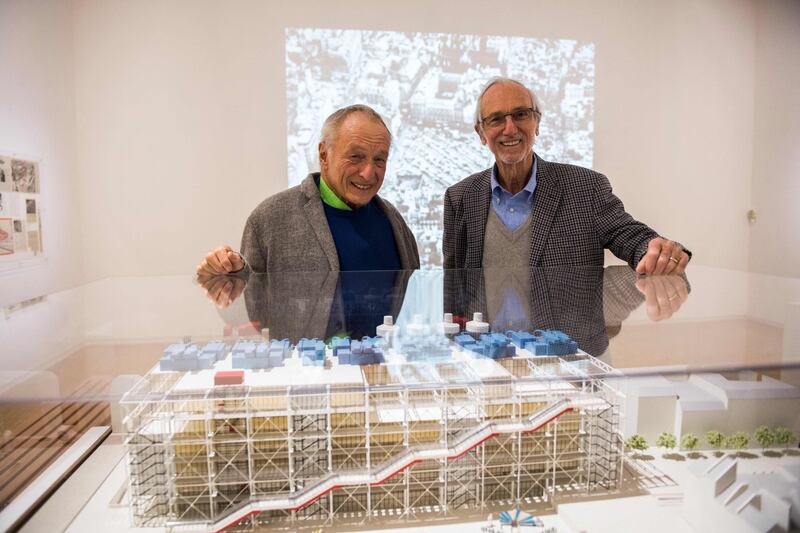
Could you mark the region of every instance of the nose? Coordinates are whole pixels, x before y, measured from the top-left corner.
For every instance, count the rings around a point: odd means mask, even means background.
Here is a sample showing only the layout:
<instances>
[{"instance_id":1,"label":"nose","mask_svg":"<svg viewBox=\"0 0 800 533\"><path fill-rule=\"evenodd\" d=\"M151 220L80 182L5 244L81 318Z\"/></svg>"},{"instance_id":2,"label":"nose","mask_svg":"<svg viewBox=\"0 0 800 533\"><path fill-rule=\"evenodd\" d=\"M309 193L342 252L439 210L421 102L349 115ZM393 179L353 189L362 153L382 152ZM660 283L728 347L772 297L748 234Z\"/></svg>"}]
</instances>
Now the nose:
<instances>
[{"instance_id":1,"label":"nose","mask_svg":"<svg viewBox=\"0 0 800 533\"><path fill-rule=\"evenodd\" d=\"M366 180L371 180L376 175L377 167L374 162L370 161L366 161L362 166L359 172L359 175Z\"/></svg>"},{"instance_id":2,"label":"nose","mask_svg":"<svg viewBox=\"0 0 800 533\"><path fill-rule=\"evenodd\" d=\"M518 129L516 125L513 120L511 115L507 115L503 118L505 118L505 122L504 127L502 133L505 135L509 135L515 133Z\"/></svg>"}]
</instances>

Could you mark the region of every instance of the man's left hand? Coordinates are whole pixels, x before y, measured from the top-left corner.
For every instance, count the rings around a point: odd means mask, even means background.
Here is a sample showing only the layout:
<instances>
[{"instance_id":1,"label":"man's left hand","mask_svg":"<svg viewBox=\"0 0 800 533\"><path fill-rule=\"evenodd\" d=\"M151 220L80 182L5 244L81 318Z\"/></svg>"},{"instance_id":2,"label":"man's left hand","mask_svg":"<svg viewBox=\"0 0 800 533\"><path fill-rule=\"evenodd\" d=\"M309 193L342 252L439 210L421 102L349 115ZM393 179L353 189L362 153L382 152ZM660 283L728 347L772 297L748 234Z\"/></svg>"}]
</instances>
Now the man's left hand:
<instances>
[{"instance_id":1,"label":"man's left hand","mask_svg":"<svg viewBox=\"0 0 800 533\"><path fill-rule=\"evenodd\" d=\"M635 271L640 274L655 275L666 275L683 273L689 261L689 256L678 243L658 237L649 241L647 251L638 264Z\"/></svg>"},{"instance_id":2,"label":"man's left hand","mask_svg":"<svg viewBox=\"0 0 800 533\"><path fill-rule=\"evenodd\" d=\"M679 310L688 297L688 285L683 276L675 276L644 277L637 280L635 286L645 297L646 311L651 321L659 321L668 319Z\"/></svg>"}]
</instances>

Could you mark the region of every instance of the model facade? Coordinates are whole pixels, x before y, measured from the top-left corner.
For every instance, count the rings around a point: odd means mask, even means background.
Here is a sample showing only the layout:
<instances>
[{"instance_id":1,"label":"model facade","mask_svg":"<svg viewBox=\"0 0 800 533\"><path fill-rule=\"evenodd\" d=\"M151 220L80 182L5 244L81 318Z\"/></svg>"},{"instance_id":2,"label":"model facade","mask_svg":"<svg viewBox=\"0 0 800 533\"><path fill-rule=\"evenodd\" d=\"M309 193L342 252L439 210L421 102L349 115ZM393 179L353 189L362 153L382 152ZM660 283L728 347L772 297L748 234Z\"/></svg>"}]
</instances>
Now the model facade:
<instances>
[{"instance_id":1,"label":"model facade","mask_svg":"<svg viewBox=\"0 0 800 533\"><path fill-rule=\"evenodd\" d=\"M547 338L562 352L570 340L551 332L474 335L474 343L420 330L403 338L335 339L326 345L314 339L294 346L258 340L196 345L189 342L168 348L159 368L153 369L123 398L132 524L136 526L180 526L182 530L220 530L245 521L261 524L361 524L374 517L397 516L410 521L430 519L431 510L440 514L478 511L495 502L550 501L555 494L615 491L622 473L622 441L619 431L620 394L601 378L614 370L585 352L547 356ZM188 349L202 359L203 364L183 372L172 369L192 367L183 356Z\"/></svg>"}]
</instances>

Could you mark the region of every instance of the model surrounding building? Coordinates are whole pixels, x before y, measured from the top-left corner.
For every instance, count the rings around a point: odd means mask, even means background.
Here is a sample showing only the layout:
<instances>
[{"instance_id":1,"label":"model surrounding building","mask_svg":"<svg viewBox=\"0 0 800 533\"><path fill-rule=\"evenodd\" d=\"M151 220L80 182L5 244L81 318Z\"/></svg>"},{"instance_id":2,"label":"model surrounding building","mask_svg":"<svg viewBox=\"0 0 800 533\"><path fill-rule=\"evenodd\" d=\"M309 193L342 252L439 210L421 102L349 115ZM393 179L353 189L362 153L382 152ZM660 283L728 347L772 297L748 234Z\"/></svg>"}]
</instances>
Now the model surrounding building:
<instances>
[{"instance_id":1,"label":"model surrounding building","mask_svg":"<svg viewBox=\"0 0 800 533\"><path fill-rule=\"evenodd\" d=\"M720 374L693 374L686 379L670 379L664 376L652 376L626 380L616 386L625 393L624 409L626 418L622 432L626 435L639 433L652 443L662 431L668 431L680 438L683 434L692 433L702 435L709 430L716 430L728 434L740 431L751 433L760 425L783 426L797 430L800 426L800 413L797 408L800 397L800 388L766 375L749 375L745 371L734 380Z\"/></svg>"}]
</instances>

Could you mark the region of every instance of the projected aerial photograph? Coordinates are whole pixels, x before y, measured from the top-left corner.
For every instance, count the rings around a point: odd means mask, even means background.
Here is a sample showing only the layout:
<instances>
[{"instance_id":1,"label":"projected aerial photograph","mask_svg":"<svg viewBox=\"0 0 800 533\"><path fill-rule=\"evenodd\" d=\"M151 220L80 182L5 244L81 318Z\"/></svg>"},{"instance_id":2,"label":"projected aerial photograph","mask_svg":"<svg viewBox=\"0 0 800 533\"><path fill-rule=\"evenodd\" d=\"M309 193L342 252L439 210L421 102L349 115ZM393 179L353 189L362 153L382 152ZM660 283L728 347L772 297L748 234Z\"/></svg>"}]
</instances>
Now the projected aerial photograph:
<instances>
[{"instance_id":1,"label":"projected aerial photograph","mask_svg":"<svg viewBox=\"0 0 800 533\"><path fill-rule=\"evenodd\" d=\"M481 145L473 127L476 98L485 82L496 75L519 79L534 90L542 103L543 115L535 150L544 159L591 167L593 156L594 76L594 44L580 41L496 36L300 28L290 28L285 31L287 107L288 186L297 185L309 172L318 170L317 145L322 122L333 110L354 103L366 103L381 113L395 137L381 194L398 208L416 236L423 266L441 266L442 203L446 187L493 164L492 154Z\"/></svg>"}]
</instances>

